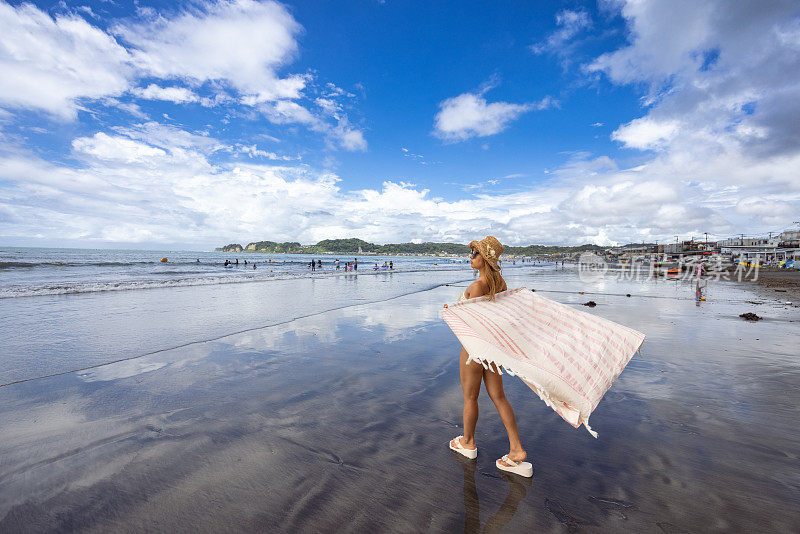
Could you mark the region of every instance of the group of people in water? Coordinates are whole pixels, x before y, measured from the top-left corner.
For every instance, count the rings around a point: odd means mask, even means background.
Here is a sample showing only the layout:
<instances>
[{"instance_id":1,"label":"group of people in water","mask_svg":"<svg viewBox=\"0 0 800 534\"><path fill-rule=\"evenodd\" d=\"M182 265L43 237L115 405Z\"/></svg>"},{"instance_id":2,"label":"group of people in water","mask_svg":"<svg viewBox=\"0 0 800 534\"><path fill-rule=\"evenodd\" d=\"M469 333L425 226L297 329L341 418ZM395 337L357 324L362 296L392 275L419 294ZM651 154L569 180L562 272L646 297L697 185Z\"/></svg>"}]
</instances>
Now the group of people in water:
<instances>
[{"instance_id":1,"label":"group of people in water","mask_svg":"<svg viewBox=\"0 0 800 534\"><path fill-rule=\"evenodd\" d=\"M344 265L344 271L358 271L358 261L355 257L353 262L346 262ZM322 260L312 260L308 265L314 272L317 268L322 269ZM337 271L341 269L341 264L339 259L335 259L333 262L334 267Z\"/></svg>"},{"instance_id":2,"label":"group of people in water","mask_svg":"<svg viewBox=\"0 0 800 534\"><path fill-rule=\"evenodd\" d=\"M354 258L353 262L346 262L342 264L338 258L333 261L334 270L338 271L342 269L348 272L358 270L358 259ZM313 259L306 265L311 271L322 270L323 266L323 263L321 259ZM393 261L386 262L386 260L381 267L376 262L372 270L393 270ZM224 265L225 268L230 268L237 267L240 265L238 257L232 261L228 259L225 260ZM251 262L250 264L255 271L256 268L256 262ZM243 265L248 265L248 261L244 259Z\"/></svg>"},{"instance_id":3,"label":"group of people in water","mask_svg":"<svg viewBox=\"0 0 800 534\"><path fill-rule=\"evenodd\" d=\"M354 258L353 262L346 262L342 264L338 258L333 261L333 266L336 271L343 270L347 272L358 270L358 259ZM306 265L311 271L322 270L323 264L322 259L313 259ZM373 265L373 271L384 270L393 270L393 261L384 262L380 267L377 262ZM225 268L239 267L240 263L238 257L232 261L226 259L224 263ZM521 258L522 262L527 262L539 263L531 259ZM250 262L252 269L256 270L256 262ZM273 260L265 260L264 263L278 263ZM248 266L248 261L244 260L243 265ZM515 260L511 260L511 264L515 264ZM564 262L562 261L560 266L564 267ZM197 259L198 264L201 261ZM282 263L286 263L285 259Z\"/></svg>"},{"instance_id":4,"label":"group of people in water","mask_svg":"<svg viewBox=\"0 0 800 534\"><path fill-rule=\"evenodd\" d=\"M234 266L238 267L239 265L239 261L237 257L234 262L229 261L231 260L226 259L224 265L225 268L234 267ZM252 261L251 266L252 264L252 269L255 270L256 268L256 263ZM243 264L246 266L248 264L247 260L244 260Z\"/></svg>"},{"instance_id":5,"label":"group of people in water","mask_svg":"<svg viewBox=\"0 0 800 534\"><path fill-rule=\"evenodd\" d=\"M346 262L342 264L338 258L333 261L333 266L336 271L341 270L343 266L345 272L358 271L358 259L354 258L353 262ZM312 259L308 266L313 271L323 268L322 260L316 260ZM385 262L380 268L376 262L373 270L386 269L393 270L393 261Z\"/></svg>"}]
</instances>

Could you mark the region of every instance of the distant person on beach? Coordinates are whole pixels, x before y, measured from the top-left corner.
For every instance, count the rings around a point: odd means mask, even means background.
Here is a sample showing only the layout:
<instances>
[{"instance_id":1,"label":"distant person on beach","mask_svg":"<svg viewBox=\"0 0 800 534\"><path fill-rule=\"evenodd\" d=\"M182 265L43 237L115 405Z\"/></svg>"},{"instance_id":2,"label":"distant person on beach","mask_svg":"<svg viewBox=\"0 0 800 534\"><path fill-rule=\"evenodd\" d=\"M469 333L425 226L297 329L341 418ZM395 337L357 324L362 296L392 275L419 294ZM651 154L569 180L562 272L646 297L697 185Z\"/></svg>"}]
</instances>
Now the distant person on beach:
<instances>
[{"instance_id":1,"label":"distant person on beach","mask_svg":"<svg viewBox=\"0 0 800 534\"><path fill-rule=\"evenodd\" d=\"M226 268L230 263L231 262L227 259L226 258L224 265Z\"/></svg>"},{"instance_id":2,"label":"distant person on beach","mask_svg":"<svg viewBox=\"0 0 800 534\"><path fill-rule=\"evenodd\" d=\"M335 262L335 268L336 270L340 270L340 263L338 259L336 259Z\"/></svg>"},{"instance_id":3,"label":"distant person on beach","mask_svg":"<svg viewBox=\"0 0 800 534\"><path fill-rule=\"evenodd\" d=\"M478 416L478 399L482 381L490 398L496 407L507 432L509 441L509 451L507 458L517 464L528 457L521 443L514 412L504 393L502 377L492 363L488 369L474 362L468 365L469 355L462 346L459 363L459 367L463 396L463 436L458 436L449 442L451 449L469 458L477 458L477 447L475 441L475 432ZM487 295L494 299L495 294L507 290L507 285L500 273L499 258L504 249L499 241L491 235L480 241L473 241L469 244L471 267L479 272L478 279L469 286L460 296L458 300L471 299ZM508 462L503 458L496 462L498 468L511 471L515 467Z\"/></svg>"},{"instance_id":4,"label":"distant person on beach","mask_svg":"<svg viewBox=\"0 0 800 534\"><path fill-rule=\"evenodd\" d=\"M235 260L235 265L239 266L237 265L239 265L239 261L237 257Z\"/></svg>"},{"instance_id":5,"label":"distant person on beach","mask_svg":"<svg viewBox=\"0 0 800 534\"><path fill-rule=\"evenodd\" d=\"M357 271L358 266L358 262L357 258L354 258L353 267L353 269Z\"/></svg>"},{"instance_id":6,"label":"distant person on beach","mask_svg":"<svg viewBox=\"0 0 800 534\"><path fill-rule=\"evenodd\" d=\"M393 268L393 263L391 260L389 263L389 269L392 270Z\"/></svg>"},{"instance_id":7,"label":"distant person on beach","mask_svg":"<svg viewBox=\"0 0 800 534\"><path fill-rule=\"evenodd\" d=\"M377 263L375 263L373 269L377 271L379 268Z\"/></svg>"},{"instance_id":8,"label":"distant person on beach","mask_svg":"<svg viewBox=\"0 0 800 534\"><path fill-rule=\"evenodd\" d=\"M312 259L311 262L311 270L314 271L315 271L316 267L316 263L315 260Z\"/></svg>"},{"instance_id":9,"label":"distant person on beach","mask_svg":"<svg viewBox=\"0 0 800 534\"><path fill-rule=\"evenodd\" d=\"M695 266L696 284L695 290L696 296L696 300L698 303L703 300L703 290L707 285L707 280L702 280L701 278L705 272L705 266L702 264L698 264Z\"/></svg>"}]
</instances>

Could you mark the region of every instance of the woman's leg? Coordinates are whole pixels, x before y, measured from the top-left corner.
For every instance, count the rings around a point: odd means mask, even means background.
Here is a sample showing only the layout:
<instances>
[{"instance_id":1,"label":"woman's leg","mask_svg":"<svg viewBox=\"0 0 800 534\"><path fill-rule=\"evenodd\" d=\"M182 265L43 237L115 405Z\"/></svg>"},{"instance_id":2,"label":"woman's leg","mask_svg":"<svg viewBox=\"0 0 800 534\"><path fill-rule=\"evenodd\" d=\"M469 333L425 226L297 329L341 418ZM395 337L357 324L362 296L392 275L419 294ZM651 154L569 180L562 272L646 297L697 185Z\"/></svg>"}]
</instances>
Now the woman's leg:
<instances>
[{"instance_id":1,"label":"woman's leg","mask_svg":"<svg viewBox=\"0 0 800 534\"><path fill-rule=\"evenodd\" d=\"M478 417L478 405L477 400L479 395L483 373L482 366L474 362L467 365L468 354L462 347L459 365L463 396L463 437L461 441L461 445L470 449L475 449L475 430Z\"/></svg>"},{"instance_id":2,"label":"woman's leg","mask_svg":"<svg viewBox=\"0 0 800 534\"><path fill-rule=\"evenodd\" d=\"M491 370L483 370L483 378L486 386L487 392L495 405L507 431L509 440L510 451L509 458L515 461L521 461L525 459L527 455L521 444L518 430L514 413L512 408L504 393L502 380L502 376L498 373Z\"/></svg>"}]
</instances>

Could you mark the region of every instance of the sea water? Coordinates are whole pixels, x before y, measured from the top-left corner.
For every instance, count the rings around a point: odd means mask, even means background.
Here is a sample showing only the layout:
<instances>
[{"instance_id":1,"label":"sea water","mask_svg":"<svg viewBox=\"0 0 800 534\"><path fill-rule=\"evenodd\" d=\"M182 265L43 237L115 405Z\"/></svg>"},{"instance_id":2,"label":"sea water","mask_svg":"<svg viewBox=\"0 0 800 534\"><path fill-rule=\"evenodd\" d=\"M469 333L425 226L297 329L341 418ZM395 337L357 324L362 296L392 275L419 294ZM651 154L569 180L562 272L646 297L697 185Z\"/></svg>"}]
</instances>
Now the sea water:
<instances>
[{"instance_id":1,"label":"sea water","mask_svg":"<svg viewBox=\"0 0 800 534\"><path fill-rule=\"evenodd\" d=\"M261 281L276 278L305 277L335 273L335 259L340 261L339 273L344 271L346 263L359 259L359 272L373 272L376 263L379 271L389 270L382 265L392 262L395 271L444 270L462 270L469 267L466 257L458 258L375 256L360 256L297 254L233 253L220 252L117 250L87 249L16 248L0 248L0 298L93 292L166 287L175 287ZM322 266L311 269L311 260L322 261ZM225 260L234 264L226 267Z\"/></svg>"},{"instance_id":2,"label":"sea water","mask_svg":"<svg viewBox=\"0 0 800 534\"><path fill-rule=\"evenodd\" d=\"M1 248L0 259L0 385L89 367L280 323L361 303L379 302L446 284L472 279L474 274L466 258L360 256L358 272L344 272L344 263L356 259L350 256L161 251ZM312 259L322 259L322 268L312 271L308 265ZM533 267L533 263L518 263L508 269ZM224 260L239 261L239 266L225 268ZM337 272L332 262L338 258L342 267ZM379 268L391 260L394 270Z\"/></svg>"}]
</instances>

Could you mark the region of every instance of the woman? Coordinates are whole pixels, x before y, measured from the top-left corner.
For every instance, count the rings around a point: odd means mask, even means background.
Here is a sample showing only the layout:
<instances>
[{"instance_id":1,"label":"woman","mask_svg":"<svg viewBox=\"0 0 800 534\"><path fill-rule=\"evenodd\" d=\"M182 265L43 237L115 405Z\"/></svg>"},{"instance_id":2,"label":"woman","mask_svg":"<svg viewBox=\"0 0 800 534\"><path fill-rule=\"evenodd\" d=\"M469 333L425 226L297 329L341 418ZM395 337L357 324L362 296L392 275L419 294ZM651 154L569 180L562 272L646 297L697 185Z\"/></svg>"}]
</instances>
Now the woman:
<instances>
[{"instance_id":1,"label":"woman","mask_svg":"<svg viewBox=\"0 0 800 534\"><path fill-rule=\"evenodd\" d=\"M449 445L451 449L469 458L477 458L477 447L475 443L475 430L478 417L478 398L481 387L481 382L485 383L486 390L497 409L508 434L509 444L509 453L495 462L499 469L527 476L532 476L532 465L524 461L527 455L521 444L513 410L504 393L502 379L493 364L487 369L475 363L467 365L469 356L462 346L459 366L463 397L463 422L464 434L451 440ZM504 248L494 236L488 236L480 241L473 241L469 244L470 250L471 267L479 272L478 278L460 295L459 300L488 296L494 301L495 294L507 290L506 284L500 273L499 258Z\"/></svg>"}]
</instances>

